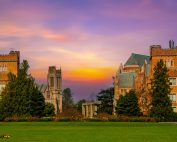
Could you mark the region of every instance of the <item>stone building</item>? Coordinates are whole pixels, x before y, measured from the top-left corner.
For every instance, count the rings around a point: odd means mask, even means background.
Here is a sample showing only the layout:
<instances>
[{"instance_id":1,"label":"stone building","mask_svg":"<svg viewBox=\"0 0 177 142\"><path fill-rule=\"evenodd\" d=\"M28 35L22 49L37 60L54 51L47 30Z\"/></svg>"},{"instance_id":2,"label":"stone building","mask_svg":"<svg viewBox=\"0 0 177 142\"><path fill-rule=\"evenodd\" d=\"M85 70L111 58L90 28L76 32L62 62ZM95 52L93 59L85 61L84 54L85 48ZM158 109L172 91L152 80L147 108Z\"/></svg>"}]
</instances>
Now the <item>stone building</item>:
<instances>
[{"instance_id":1,"label":"stone building","mask_svg":"<svg viewBox=\"0 0 177 142\"><path fill-rule=\"evenodd\" d=\"M150 47L151 63L151 79L154 72L154 68L157 63L160 59L162 59L166 65L169 71L169 76L170 86L172 90L170 95L169 93L170 100L172 101L172 105L174 112L177 112L177 102L176 98L177 92L177 47L174 46L174 42L172 41L170 41L170 47L165 49L164 49L159 45L154 45Z\"/></svg>"},{"instance_id":2,"label":"stone building","mask_svg":"<svg viewBox=\"0 0 177 142\"><path fill-rule=\"evenodd\" d=\"M39 90L43 93L45 100L45 102L48 102L53 104L55 108L55 114L61 113L62 111L62 78L61 69L56 69L56 67L54 66L50 66L48 70L47 81L47 85L41 85L39 89L41 89Z\"/></svg>"},{"instance_id":3,"label":"stone building","mask_svg":"<svg viewBox=\"0 0 177 142\"><path fill-rule=\"evenodd\" d=\"M97 115L98 105L102 104L98 101L96 102L87 102L82 104L82 115L85 117L92 118Z\"/></svg>"},{"instance_id":4,"label":"stone building","mask_svg":"<svg viewBox=\"0 0 177 142\"><path fill-rule=\"evenodd\" d=\"M132 53L128 60L127 61L124 65L124 66L121 64L118 70L114 79L114 90L115 94L114 95L114 102L113 100L114 106L113 111L115 115L115 109L117 101L118 100L120 95L125 95L125 93L130 91L132 89L136 89L138 84L141 86L141 85L145 79L145 74L147 74L149 69L149 65L150 57L145 55L138 54ZM138 103L141 104L141 101Z\"/></svg>"},{"instance_id":5,"label":"stone building","mask_svg":"<svg viewBox=\"0 0 177 142\"><path fill-rule=\"evenodd\" d=\"M7 83L8 81L8 73L10 73L10 72L16 75L17 75L18 69L19 69L20 61L20 52L18 51L10 51L10 53L9 54L1 55L0 56L0 93L1 93L3 86L4 88Z\"/></svg>"},{"instance_id":6,"label":"stone building","mask_svg":"<svg viewBox=\"0 0 177 142\"><path fill-rule=\"evenodd\" d=\"M177 113L177 99L176 101L177 93L177 47L174 46L174 41L170 41L170 45L169 48L164 49L159 45L154 45L150 46L150 57L148 56L136 54L132 54L123 67L122 65L121 65L118 70L118 71L114 80L114 87L115 91L114 98L114 111L115 113L115 108L117 100L118 100L120 95L123 95L131 89L135 89L136 92L138 96L138 103L141 111L144 115L148 115L151 103L150 89L151 87L151 79L153 79L154 68L159 60L162 59L166 65L169 71L169 76L170 86L172 90L170 94L169 93L169 97L172 102L173 111Z\"/></svg>"}]
</instances>

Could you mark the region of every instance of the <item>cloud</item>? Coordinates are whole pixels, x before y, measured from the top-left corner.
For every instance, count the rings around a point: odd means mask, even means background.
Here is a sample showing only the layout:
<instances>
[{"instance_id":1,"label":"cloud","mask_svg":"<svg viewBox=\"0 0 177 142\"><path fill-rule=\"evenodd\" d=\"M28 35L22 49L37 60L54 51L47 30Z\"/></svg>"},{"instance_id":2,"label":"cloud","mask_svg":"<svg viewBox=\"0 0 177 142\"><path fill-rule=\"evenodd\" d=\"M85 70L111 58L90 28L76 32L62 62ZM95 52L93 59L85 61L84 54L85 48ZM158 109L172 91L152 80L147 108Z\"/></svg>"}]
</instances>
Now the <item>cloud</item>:
<instances>
[{"instance_id":1,"label":"cloud","mask_svg":"<svg viewBox=\"0 0 177 142\"><path fill-rule=\"evenodd\" d=\"M78 68L71 70L67 72L66 73L65 78L68 79L72 80L85 81L98 81L110 79L113 75L114 73L114 69L111 67L105 67L103 68Z\"/></svg>"},{"instance_id":2,"label":"cloud","mask_svg":"<svg viewBox=\"0 0 177 142\"><path fill-rule=\"evenodd\" d=\"M175 18L177 12L176 8L177 4L175 0L133 0L122 1L118 0L104 0L75 1L71 2L65 1L41 1L31 0L29 1L19 0L15 3L10 0L2 0L0 3L0 46L1 52L7 51L8 53L10 48L21 51L21 58L28 60L31 67L31 74L38 80L46 82L46 78L48 66L55 65L62 68L65 85L70 85L75 87L75 91L78 92L80 86L83 87L82 92L90 90L92 93L91 85L94 85L98 87L104 86L102 82L110 82L112 76L121 62L125 62L132 52L142 54L149 54L149 46L152 44L159 44L166 45L163 43L168 42L169 38L174 40L177 36L176 28L177 22ZM89 88L85 87L90 84L91 84Z\"/></svg>"},{"instance_id":3,"label":"cloud","mask_svg":"<svg viewBox=\"0 0 177 142\"><path fill-rule=\"evenodd\" d=\"M1 27L0 32L0 36L5 37L11 37L24 38L28 38L37 37L44 38L50 40L52 40L60 42L65 42L69 40L69 39L68 35L55 31L52 31L52 30L39 26L41 27L35 26L37 27L30 26L32 27L24 26L20 26L13 24L8 23L10 24L5 23L7 24L0 24Z\"/></svg>"}]
</instances>

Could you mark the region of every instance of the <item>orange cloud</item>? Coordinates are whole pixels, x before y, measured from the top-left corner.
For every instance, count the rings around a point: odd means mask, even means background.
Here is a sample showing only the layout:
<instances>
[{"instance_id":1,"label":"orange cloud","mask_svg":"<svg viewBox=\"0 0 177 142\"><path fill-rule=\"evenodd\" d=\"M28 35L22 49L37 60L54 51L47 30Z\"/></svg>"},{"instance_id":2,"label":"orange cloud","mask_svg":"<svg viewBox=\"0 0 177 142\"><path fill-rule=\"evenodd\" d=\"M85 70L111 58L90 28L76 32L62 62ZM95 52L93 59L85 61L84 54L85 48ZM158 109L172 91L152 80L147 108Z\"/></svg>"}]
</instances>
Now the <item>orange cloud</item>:
<instances>
[{"instance_id":1,"label":"orange cloud","mask_svg":"<svg viewBox=\"0 0 177 142\"><path fill-rule=\"evenodd\" d=\"M66 72L66 74L64 75L66 79L75 80L90 81L99 81L104 80L111 79L112 75L113 75L115 70L113 68L109 67L107 68L79 68Z\"/></svg>"},{"instance_id":2,"label":"orange cloud","mask_svg":"<svg viewBox=\"0 0 177 142\"><path fill-rule=\"evenodd\" d=\"M63 81L64 80L76 81L89 82L94 82L107 80L111 80L111 79L115 72L115 69L110 67L106 67L108 68L79 68L72 70L67 70L63 69L62 72ZM37 80L47 80L47 69L31 69L30 72L31 75Z\"/></svg>"}]
</instances>

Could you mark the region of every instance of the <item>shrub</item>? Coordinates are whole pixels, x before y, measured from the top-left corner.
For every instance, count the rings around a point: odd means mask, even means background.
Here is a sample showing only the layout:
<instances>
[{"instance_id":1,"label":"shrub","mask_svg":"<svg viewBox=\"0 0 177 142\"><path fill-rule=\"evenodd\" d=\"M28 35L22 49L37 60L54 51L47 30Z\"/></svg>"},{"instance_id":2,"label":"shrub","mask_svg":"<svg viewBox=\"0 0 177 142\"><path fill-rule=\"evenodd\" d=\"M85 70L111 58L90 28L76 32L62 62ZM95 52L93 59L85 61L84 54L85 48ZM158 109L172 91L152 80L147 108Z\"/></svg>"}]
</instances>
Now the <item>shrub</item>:
<instances>
[{"instance_id":1,"label":"shrub","mask_svg":"<svg viewBox=\"0 0 177 142\"><path fill-rule=\"evenodd\" d=\"M55 111L54 105L50 103L46 103L45 105L44 112L44 116L48 116L46 117L50 116L54 116L55 114L54 110Z\"/></svg>"},{"instance_id":2,"label":"shrub","mask_svg":"<svg viewBox=\"0 0 177 142\"><path fill-rule=\"evenodd\" d=\"M142 115L139 108L138 103L137 95L136 94L134 90L130 90L129 92L125 94L125 96L120 95L122 96L120 96L118 102L117 100L117 104L116 113L119 115L134 116L138 116Z\"/></svg>"}]
</instances>

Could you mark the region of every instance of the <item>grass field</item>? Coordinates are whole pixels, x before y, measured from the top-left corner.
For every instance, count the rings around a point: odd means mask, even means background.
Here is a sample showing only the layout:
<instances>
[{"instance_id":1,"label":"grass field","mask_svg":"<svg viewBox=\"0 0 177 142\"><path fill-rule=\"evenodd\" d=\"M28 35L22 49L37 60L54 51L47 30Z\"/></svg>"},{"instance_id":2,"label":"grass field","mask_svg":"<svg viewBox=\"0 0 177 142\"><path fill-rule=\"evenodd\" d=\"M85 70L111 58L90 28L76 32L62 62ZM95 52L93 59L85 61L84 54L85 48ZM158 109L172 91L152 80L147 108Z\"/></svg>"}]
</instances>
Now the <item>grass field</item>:
<instances>
[{"instance_id":1,"label":"grass field","mask_svg":"<svg viewBox=\"0 0 177 142\"><path fill-rule=\"evenodd\" d=\"M0 137L0 142L177 142L177 125L173 124L146 123L137 122L5 122L0 124L0 135L5 134L9 134L13 136L8 139L1 139Z\"/></svg>"}]
</instances>

